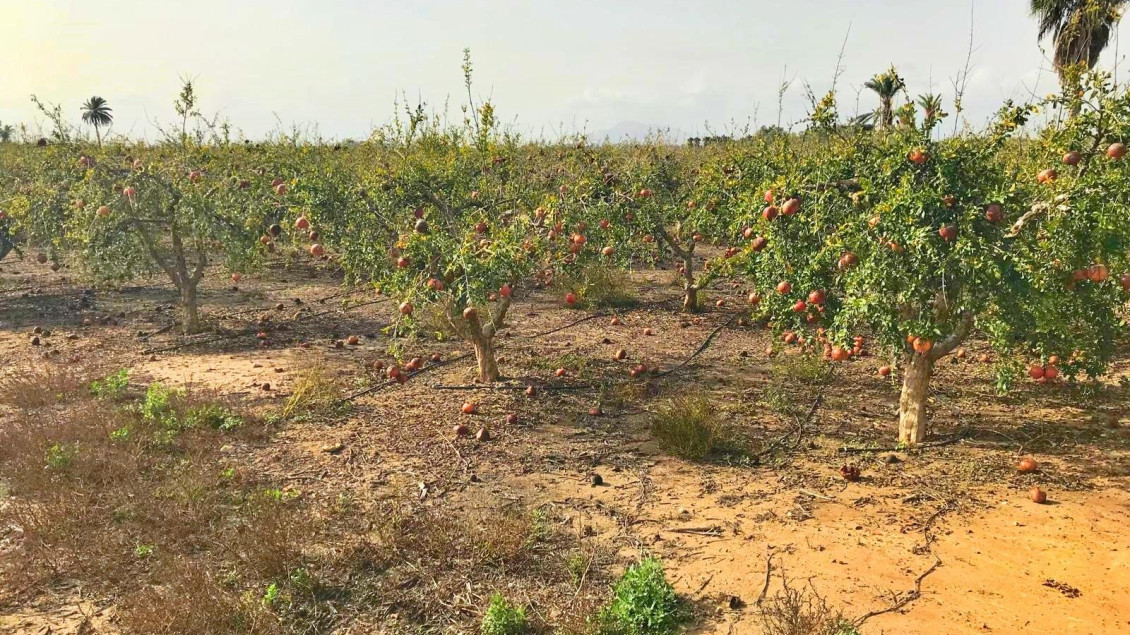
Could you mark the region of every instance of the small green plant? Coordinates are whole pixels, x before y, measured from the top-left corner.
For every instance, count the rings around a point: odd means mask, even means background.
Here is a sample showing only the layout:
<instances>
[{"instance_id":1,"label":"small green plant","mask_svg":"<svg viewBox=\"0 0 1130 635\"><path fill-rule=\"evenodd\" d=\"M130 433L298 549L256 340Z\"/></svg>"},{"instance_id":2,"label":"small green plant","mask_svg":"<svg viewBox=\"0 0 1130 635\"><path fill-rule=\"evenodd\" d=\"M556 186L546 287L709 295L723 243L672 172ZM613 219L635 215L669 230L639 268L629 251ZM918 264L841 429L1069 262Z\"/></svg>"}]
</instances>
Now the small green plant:
<instances>
[{"instance_id":1,"label":"small green plant","mask_svg":"<svg viewBox=\"0 0 1130 635\"><path fill-rule=\"evenodd\" d=\"M696 395L675 397L659 407L651 419L651 431L661 448L677 456L690 460L700 460L713 453L738 451L738 447L734 440L733 435L717 418L715 406L705 397Z\"/></svg>"},{"instance_id":2,"label":"small green plant","mask_svg":"<svg viewBox=\"0 0 1130 635\"><path fill-rule=\"evenodd\" d=\"M548 537L550 528L550 514L543 508L535 508L531 512L529 539L531 543L543 540Z\"/></svg>"},{"instance_id":3,"label":"small green plant","mask_svg":"<svg viewBox=\"0 0 1130 635\"><path fill-rule=\"evenodd\" d=\"M268 608L274 608L279 603L282 594L277 584L271 583L267 588L261 600L263 605Z\"/></svg>"},{"instance_id":4,"label":"small green plant","mask_svg":"<svg viewBox=\"0 0 1130 635\"><path fill-rule=\"evenodd\" d=\"M483 618L481 629L483 635L521 635L528 632L528 623L524 608L510 604L501 594L495 593L491 598L489 606Z\"/></svg>"},{"instance_id":5,"label":"small green plant","mask_svg":"<svg viewBox=\"0 0 1130 635\"><path fill-rule=\"evenodd\" d=\"M131 426L126 425L114 430L109 433L109 438L114 441L126 441L130 439L132 432Z\"/></svg>"},{"instance_id":6,"label":"small green plant","mask_svg":"<svg viewBox=\"0 0 1130 635\"><path fill-rule=\"evenodd\" d=\"M293 490L284 490L277 488L270 488L262 491L262 495L264 499L277 503L282 503L296 498L300 496L300 492Z\"/></svg>"},{"instance_id":7,"label":"small green plant","mask_svg":"<svg viewBox=\"0 0 1130 635\"><path fill-rule=\"evenodd\" d=\"M47 449L45 457L45 465L48 470L61 471L65 470L72 466L78 454L78 448L73 445L65 444L54 444Z\"/></svg>"},{"instance_id":8,"label":"small green plant","mask_svg":"<svg viewBox=\"0 0 1130 635\"><path fill-rule=\"evenodd\" d=\"M667 635L680 632L681 628L691 617L689 611L678 598L673 587L667 580L661 561L652 557L647 557L627 569L616 584L612 602L601 610L599 615L600 631L603 635Z\"/></svg>"},{"instance_id":9,"label":"small green plant","mask_svg":"<svg viewBox=\"0 0 1130 635\"><path fill-rule=\"evenodd\" d=\"M91 382L90 387L91 394L100 399L115 400L122 398L128 387L130 373L130 369L121 369L108 375L102 379Z\"/></svg>"},{"instance_id":10,"label":"small green plant","mask_svg":"<svg viewBox=\"0 0 1130 635\"><path fill-rule=\"evenodd\" d=\"M151 545L140 544L140 543L136 545L134 553L138 559L144 559L148 558L153 555L154 551L154 547Z\"/></svg>"},{"instance_id":11,"label":"small green plant","mask_svg":"<svg viewBox=\"0 0 1130 635\"><path fill-rule=\"evenodd\" d=\"M783 416L787 416L793 413L795 408L795 401L788 390L780 383L773 381L766 385L762 392L760 401L773 412Z\"/></svg>"},{"instance_id":12,"label":"small green plant","mask_svg":"<svg viewBox=\"0 0 1130 635\"><path fill-rule=\"evenodd\" d=\"M180 391L167 387L162 384L155 382L149 385L145 395L139 407L139 411L144 419L160 423L164 425L173 425L177 424L174 408L174 401L181 396Z\"/></svg>"},{"instance_id":13,"label":"small green plant","mask_svg":"<svg viewBox=\"0 0 1130 635\"><path fill-rule=\"evenodd\" d=\"M296 589L308 591L314 588L314 579L307 568L297 568L290 572L288 579L291 585Z\"/></svg>"},{"instance_id":14,"label":"small green plant","mask_svg":"<svg viewBox=\"0 0 1130 635\"><path fill-rule=\"evenodd\" d=\"M783 355L775 357L771 367L771 376L778 382L789 384L820 384L825 380L828 370L828 364L821 356L813 354L804 355Z\"/></svg>"},{"instance_id":15,"label":"small green plant","mask_svg":"<svg viewBox=\"0 0 1130 635\"><path fill-rule=\"evenodd\" d=\"M187 411L184 418L187 427L202 426L225 432L235 430L244 424L243 418L223 406L216 404L207 404L199 406L194 406Z\"/></svg>"},{"instance_id":16,"label":"small green plant","mask_svg":"<svg viewBox=\"0 0 1130 635\"><path fill-rule=\"evenodd\" d=\"M566 563L566 567L574 584L580 584L588 567L588 561L581 552L576 552L569 557Z\"/></svg>"}]
</instances>

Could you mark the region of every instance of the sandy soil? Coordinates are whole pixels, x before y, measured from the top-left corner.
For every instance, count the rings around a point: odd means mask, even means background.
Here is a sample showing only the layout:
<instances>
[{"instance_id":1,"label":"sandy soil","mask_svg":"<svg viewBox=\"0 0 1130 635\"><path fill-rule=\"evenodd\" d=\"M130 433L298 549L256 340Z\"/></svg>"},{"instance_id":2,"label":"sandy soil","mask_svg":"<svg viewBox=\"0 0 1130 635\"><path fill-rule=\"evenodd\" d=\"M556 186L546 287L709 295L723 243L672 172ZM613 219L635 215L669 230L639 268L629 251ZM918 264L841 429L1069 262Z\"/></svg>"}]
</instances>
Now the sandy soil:
<instances>
[{"instance_id":1,"label":"sandy soil","mask_svg":"<svg viewBox=\"0 0 1130 635\"><path fill-rule=\"evenodd\" d=\"M827 386L788 386L800 417L783 416L764 404L777 362L765 357L770 333L731 322L731 309L711 310L696 320L675 314L678 298L667 271L639 272L640 304L621 313L623 325L611 328L605 316L542 336L587 314L565 309L551 291L522 296L502 337L503 372L513 380L494 388L471 385L472 359L442 365L403 386L377 390L355 400L355 409L335 420L288 424L267 444L232 448L241 461L274 476L298 481L308 497L349 490L387 497L425 485L434 504L456 509L487 508L510 501L553 506L583 539L611 553L619 567L644 552L661 556L677 589L697 606L695 633L759 633L758 599L776 593L783 579L814 589L850 620L903 603L901 607L866 619L861 633L944 634L1029 631L1090 634L1130 633L1130 393L1117 385L1130 360L1121 361L1096 395L1065 386L1023 385L1006 397L997 396L974 341L967 361L942 363L933 390L934 431L946 444L911 453L893 449L897 386L875 376L882 361L872 357L839 365ZM68 274L9 259L0 266L0 358L22 362L47 359L102 368L132 367L135 381L161 381L207 388L271 410L284 402L301 371L320 364L350 392L380 384L369 364L386 359L391 305L366 290L343 294L333 274L307 268L277 269L244 278L236 291L218 270L211 275L201 301L215 333L184 339L168 328L176 317L171 290L158 280L124 289L83 290ZM789 433L792 451L765 464L691 463L664 454L648 435L648 419L658 400L687 390L711 396L721 414L761 448ZM46 591L35 604L3 609L0 633L112 633L112 606L64 587ZM703 353L669 376L644 382L626 382L628 363L673 370L717 327L729 323ZM472 425L490 427L493 441L453 440L451 431L467 398L480 407ZM410 355L455 357L468 351L459 341L399 340ZM739 307L743 289L725 285L707 295ZM1040 473L1018 475L1015 461L1030 454L1042 463ZM845 462L859 465L864 478L848 484L837 473ZM1050 505L1033 505L1026 493L1033 484L1048 490ZM41 346L29 346L30 331L37 326L51 331ZM360 346L337 348L335 341L351 334L362 336ZM628 362L614 362L611 353L621 346L629 351ZM522 394L528 383L544 387L535 399ZM551 376L558 365L570 367L564 379ZM605 411L597 418L587 413L599 401ZM503 421L511 411L520 417L516 426Z\"/></svg>"}]
</instances>

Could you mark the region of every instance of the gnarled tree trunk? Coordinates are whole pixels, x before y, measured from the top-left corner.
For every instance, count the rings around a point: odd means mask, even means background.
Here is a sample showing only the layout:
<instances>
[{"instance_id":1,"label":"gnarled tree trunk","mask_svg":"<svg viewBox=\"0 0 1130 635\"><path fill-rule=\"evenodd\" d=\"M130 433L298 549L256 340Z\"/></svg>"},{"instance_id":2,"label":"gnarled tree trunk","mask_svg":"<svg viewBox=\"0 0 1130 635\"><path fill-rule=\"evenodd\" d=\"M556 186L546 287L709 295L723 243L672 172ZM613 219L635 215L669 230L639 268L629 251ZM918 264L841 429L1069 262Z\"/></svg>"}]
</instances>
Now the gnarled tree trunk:
<instances>
[{"instance_id":1,"label":"gnarled tree trunk","mask_svg":"<svg viewBox=\"0 0 1130 635\"><path fill-rule=\"evenodd\" d=\"M927 419L926 404L934 363L931 353L923 354L914 353L904 372L903 385L899 405L899 443L913 446L925 440L927 432Z\"/></svg>"},{"instance_id":2,"label":"gnarled tree trunk","mask_svg":"<svg viewBox=\"0 0 1130 635\"><path fill-rule=\"evenodd\" d=\"M479 337L473 337L472 342L477 362L479 381L486 383L496 382L500 375L500 372L498 367L493 344L493 337L482 336L481 332Z\"/></svg>"},{"instance_id":3,"label":"gnarled tree trunk","mask_svg":"<svg viewBox=\"0 0 1130 635\"><path fill-rule=\"evenodd\" d=\"M971 313L964 313L954 332L944 340L936 344L926 353L911 352L909 359L904 371L903 384L899 405L899 442L910 447L916 446L926 440L928 432L927 400L929 393L929 385L936 362L951 352L967 338L972 329L973 317Z\"/></svg>"},{"instance_id":4,"label":"gnarled tree trunk","mask_svg":"<svg viewBox=\"0 0 1130 635\"><path fill-rule=\"evenodd\" d=\"M682 309L685 312L695 312L699 309L697 292L698 288L694 281L693 268L693 258L688 254L683 258L684 274L684 286L683 284L684 295Z\"/></svg>"},{"instance_id":5,"label":"gnarled tree trunk","mask_svg":"<svg viewBox=\"0 0 1130 635\"><path fill-rule=\"evenodd\" d=\"M492 383L498 380L500 376L493 340L499 328L503 325L507 311L511 303L511 297L504 297L499 300L496 310L485 320L481 320L478 313L465 317L461 310L456 314L457 305L451 304L446 313L448 321L459 335L472 344L476 357L479 381L483 383Z\"/></svg>"},{"instance_id":6,"label":"gnarled tree trunk","mask_svg":"<svg viewBox=\"0 0 1130 635\"><path fill-rule=\"evenodd\" d=\"M688 247L684 249L671 237L663 227L657 227L652 231L659 241L666 242L674 255L681 260L683 269L682 274L684 281L683 286L684 296L682 306L682 312L695 312L699 309L697 292L699 289L694 279L693 258L695 244L693 240Z\"/></svg>"}]
</instances>

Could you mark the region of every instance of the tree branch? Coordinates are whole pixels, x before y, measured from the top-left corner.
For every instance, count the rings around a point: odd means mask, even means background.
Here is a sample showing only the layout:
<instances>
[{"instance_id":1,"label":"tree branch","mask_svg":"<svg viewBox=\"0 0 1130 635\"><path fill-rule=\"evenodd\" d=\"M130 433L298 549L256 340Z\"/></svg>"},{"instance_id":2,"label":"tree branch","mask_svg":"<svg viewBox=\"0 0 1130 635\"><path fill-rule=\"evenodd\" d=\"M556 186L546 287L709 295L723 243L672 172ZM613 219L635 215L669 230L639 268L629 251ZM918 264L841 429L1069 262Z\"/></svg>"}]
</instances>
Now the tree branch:
<instances>
[{"instance_id":1,"label":"tree branch","mask_svg":"<svg viewBox=\"0 0 1130 635\"><path fill-rule=\"evenodd\" d=\"M958 326L952 334L941 342L934 345L931 349L929 354L932 361L936 361L947 355L951 352L968 337L972 329L974 318L972 312L964 312Z\"/></svg>"}]
</instances>

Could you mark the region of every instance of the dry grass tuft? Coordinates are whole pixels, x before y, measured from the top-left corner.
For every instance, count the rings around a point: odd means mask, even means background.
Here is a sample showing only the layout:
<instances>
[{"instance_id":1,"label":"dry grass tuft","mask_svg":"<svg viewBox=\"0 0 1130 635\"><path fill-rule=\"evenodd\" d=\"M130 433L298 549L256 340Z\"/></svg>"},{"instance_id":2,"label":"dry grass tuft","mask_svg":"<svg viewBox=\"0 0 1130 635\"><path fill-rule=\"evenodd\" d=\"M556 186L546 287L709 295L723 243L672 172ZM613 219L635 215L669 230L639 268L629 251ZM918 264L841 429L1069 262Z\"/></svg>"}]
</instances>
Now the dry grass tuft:
<instances>
[{"instance_id":1,"label":"dry grass tuft","mask_svg":"<svg viewBox=\"0 0 1130 635\"><path fill-rule=\"evenodd\" d=\"M850 621L845 618L842 613L828 606L826 600L810 587L793 587L782 575L782 588L773 596L765 600L759 610L764 635L858 635L857 631Z\"/></svg>"},{"instance_id":2,"label":"dry grass tuft","mask_svg":"<svg viewBox=\"0 0 1130 635\"><path fill-rule=\"evenodd\" d=\"M579 306L598 308L618 308L631 306L637 303L637 295L629 272L619 268L597 263L585 265L580 270L562 274L556 284L559 288L572 290L576 294Z\"/></svg>"},{"instance_id":3,"label":"dry grass tuft","mask_svg":"<svg viewBox=\"0 0 1130 635\"><path fill-rule=\"evenodd\" d=\"M37 363L15 366L5 370L0 376L0 407L8 407L20 410L34 410L69 401L85 390L92 372L88 367L59 364L47 361Z\"/></svg>"},{"instance_id":4,"label":"dry grass tuft","mask_svg":"<svg viewBox=\"0 0 1130 635\"><path fill-rule=\"evenodd\" d=\"M343 395L342 388L338 382L334 380L324 365L315 365L300 370L291 393L278 416L285 420L300 415L307 415L332 408L339 402Z\"/></svg>"},{"instance_id":5,"label":"dry grass tuft","mask_svg":"<svg viewBox=\"0 0 1130 635\"><path fill-rule=\"evenodd\" d=\"M651 432L661 448L679 457L690 460L701 460L713 454L728 453L741 453L741 445L733 431L718 419L716 406L701 395L688 395L671 398L657 408L651 419Z\"/></svg>"}]
</instances>

